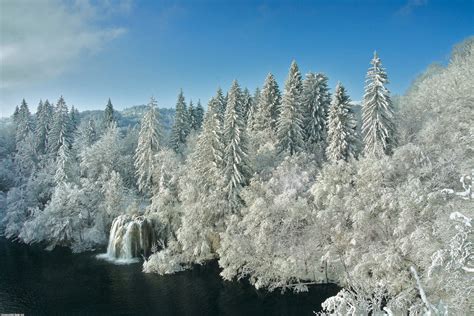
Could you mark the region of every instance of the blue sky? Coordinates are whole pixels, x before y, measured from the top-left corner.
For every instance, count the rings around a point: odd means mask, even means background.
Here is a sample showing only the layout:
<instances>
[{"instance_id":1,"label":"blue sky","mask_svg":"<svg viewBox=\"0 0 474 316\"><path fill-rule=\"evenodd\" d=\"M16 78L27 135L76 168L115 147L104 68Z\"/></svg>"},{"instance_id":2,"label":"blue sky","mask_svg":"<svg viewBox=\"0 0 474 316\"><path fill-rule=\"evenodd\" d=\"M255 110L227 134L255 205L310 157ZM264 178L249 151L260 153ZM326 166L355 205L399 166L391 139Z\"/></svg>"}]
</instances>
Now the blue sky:
<instances>
[{"instance_id":1,"label":"blue sky","mask_svg":"<svg viewBox=\"0 0 474 316\"><path fill-rule=\"evenodd\" d=\"M10 115L23 96L34 110L40 98L56 101L62 93L69 105L74 105L81 110L104 108L109 96L117 109L148 102L150 96L155 95L161 108L174 106L179 89L183 89L186 99L201 100L204 106L219 86L228 90L233 79L252 90L262 84L268 72L273 72L282 88L291 60L296 60L303 74L309 71L324 72L329 76L331 87L341 80L354 101L362 98L365 74L374 50L378 51L391 81L389 88L395 94L402 94L413 79L432 62L445 63L453 45L474 33L474 1L438 1L428 0L386 1L199 1L90 0L27 0L23 1L5 0L0 3L0 58L0 116Z\"/></svg>"}]
</instances>

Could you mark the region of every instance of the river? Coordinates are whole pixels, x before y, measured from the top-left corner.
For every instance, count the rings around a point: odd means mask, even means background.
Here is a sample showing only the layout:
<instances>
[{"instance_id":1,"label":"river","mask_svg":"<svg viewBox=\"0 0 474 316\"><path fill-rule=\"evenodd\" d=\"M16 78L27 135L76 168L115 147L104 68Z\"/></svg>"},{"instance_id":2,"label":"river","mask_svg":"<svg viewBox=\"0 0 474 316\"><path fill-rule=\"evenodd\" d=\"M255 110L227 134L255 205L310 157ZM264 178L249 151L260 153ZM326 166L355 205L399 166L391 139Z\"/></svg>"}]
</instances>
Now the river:
<instances>
[{"instance_id":1,"label":"river","mask_svg":"<svg viewBox=\"0 0 474 316\"><path fill-rule=\"evenodd\" d=\"M217 263L212 263L172 275L161 276L141 272L141 264L115 265L95 258L96 253L72 254L68 249L56 249L52 251L44 251L38 246L29 246L9 241L0 237L0 313L23 313L30 315L175 315L313 315L313 311L319 311L321 302L338 292L336 285L323 285L312 287L309 292L300 294L287 293L283 294L258 291L244 282L227 282L220 279Z\"/></svg>"}]
</instances>

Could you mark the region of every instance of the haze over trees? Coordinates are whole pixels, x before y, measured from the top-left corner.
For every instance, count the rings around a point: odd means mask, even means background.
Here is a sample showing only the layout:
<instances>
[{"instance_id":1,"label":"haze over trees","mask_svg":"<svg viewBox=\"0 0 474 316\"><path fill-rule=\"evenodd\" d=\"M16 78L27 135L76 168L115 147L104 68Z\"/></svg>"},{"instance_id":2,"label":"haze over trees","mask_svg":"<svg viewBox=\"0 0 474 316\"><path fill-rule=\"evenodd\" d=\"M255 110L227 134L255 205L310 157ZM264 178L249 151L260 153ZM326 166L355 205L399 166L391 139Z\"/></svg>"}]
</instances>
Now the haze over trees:
<instances>
[{"instance_id":1,"label":"haze over trees","mask_svg":"<svg viewBox=\"0 0 474 316\"><path fill-rule=\"evenodd\" d=\"M186 102L183 91L179 92L173 123L152 96L147 106L116 112L109 98L104 112L96 117L70 109L62 95L55 104L41 100L34 115L25 99L16 109L9 124L0 125L0 227L6 237L29 243L40 243L50 249L63 245L77 252L106 247L111 224L119 215L142 216L152 222L154 243L143 263L144 272L172 273L217 259L225 280L247 279L257 288L282 291L306 291L311 284L334 282L343 289L323 304L325 312L335 314L464 314L472 303L474 262L472 252L474 200L472 189L474 174L474 39L470 38L455 47L447 66L431 67L415 81L404 96L392 97L387 87L388 76L377 53L370 62L362 108L362 121L357 121L356 106L341 82L330 90L327 75L310 72L303 78L296 62L292 62L282 91L271 73L253 94L234 80L227 94L220 87L204 109L200 103ZM134 120L131 110L139 114L139 122Z\"/></svg>"}]
</instances>

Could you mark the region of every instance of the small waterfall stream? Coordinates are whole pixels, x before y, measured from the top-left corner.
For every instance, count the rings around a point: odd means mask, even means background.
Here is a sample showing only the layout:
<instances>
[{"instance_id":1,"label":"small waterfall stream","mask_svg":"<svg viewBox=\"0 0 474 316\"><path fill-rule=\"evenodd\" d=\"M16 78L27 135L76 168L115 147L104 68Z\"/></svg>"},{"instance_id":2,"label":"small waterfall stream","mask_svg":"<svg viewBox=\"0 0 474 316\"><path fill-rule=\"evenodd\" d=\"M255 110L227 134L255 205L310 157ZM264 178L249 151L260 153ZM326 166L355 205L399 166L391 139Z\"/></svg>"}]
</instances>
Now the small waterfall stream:
<instances>
[{"instance_id":1,"label":"small waterfall stream","mask_svg":"<svg viewBox=\"0 0 474 316\"><path fill-rule=\"evenodd\" d=\"M151 248L155 240L154 232L151 221L144 216L132 215L121 215L116 217L112 223L107 250L107 254L102 254L97 257L119 263L126 263L137 262L140 255L146 256L150 254Z\"/></svg>"}]
</instances>

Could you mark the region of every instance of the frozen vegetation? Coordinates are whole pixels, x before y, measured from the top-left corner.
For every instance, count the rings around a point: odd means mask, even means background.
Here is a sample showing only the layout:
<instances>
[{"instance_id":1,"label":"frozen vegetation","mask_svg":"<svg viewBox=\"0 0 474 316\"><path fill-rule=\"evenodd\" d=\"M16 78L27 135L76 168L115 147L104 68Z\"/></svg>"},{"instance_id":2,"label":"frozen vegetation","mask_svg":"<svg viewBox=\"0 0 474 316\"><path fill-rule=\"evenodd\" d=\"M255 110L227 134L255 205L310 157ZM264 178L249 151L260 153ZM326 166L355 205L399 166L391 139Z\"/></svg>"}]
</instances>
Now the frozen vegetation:
<instances>
[{"instance_id":1,"label":"frozen vegetation","mask_svg":"<svg viewBox=\"0 0 474 316\"><path fill-rule=\"evenodd\" d=\"M466 314L473 310L474 267L472 219L474 215L474 39L470 38L455 47L447 65L430 67L414 81L404 96L391 97L387 87L388 76L377 53L370 62L360 118L342 82L331 90L323 73L309 73L303 77L295 61L291 64L286 82L280 87L271 73L253 94L235 80L227 93L219 89L204 110L200 103L187 102L181 90L179 94L172 126L168 127L154 99L145 107L135 108L141 119L137 125L131 110L116 112L110 100L101 116L78 112L61 97L55 104L41 100L34 116L24 99L9 122L2 121L0 128L0 208L1 228L6 237L29 243L40 243L51 249L57 246L67 246L78 252L108 247L104 257L122 262L144 257L143 272L172 273L217 259L224 280L248 279L256 288L281 291L304 291L316 283L336 283L344 289L322 305L327 314L425 314L429 315Z\"/></svg>"}]
</instances>

